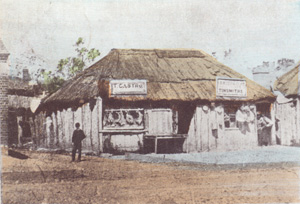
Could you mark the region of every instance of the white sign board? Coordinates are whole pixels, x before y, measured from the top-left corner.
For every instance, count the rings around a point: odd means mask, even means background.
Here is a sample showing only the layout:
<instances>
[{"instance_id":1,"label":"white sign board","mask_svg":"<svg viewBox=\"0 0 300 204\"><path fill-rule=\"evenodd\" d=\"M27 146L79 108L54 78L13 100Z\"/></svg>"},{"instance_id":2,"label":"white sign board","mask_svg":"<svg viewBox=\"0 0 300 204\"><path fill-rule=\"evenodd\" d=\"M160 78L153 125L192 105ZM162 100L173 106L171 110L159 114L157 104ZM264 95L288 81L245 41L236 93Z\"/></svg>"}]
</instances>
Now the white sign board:
<instances>
[{"instance_id":1,"label":"white sign board","mask_svg":"<svg viewBox=\"0 0 300 204\"><path fill-rule=\"evenodd\" d=\"M130 95L147 95L147 81L145 80L111 80L110 83L110 90L111 96Z\"/></svg>"},{"instance_id":2,"label":"white sign board","mask_svg":"<svg viewBox=\"0 0 300 204\"><path fill-rule=\"evenodd\" d=\"M247 96L247 91L246 80L242 79L226 78L217 78L216 83L217 83L216 88L216 96L219 97L246 98Z\"/></svg>"}]
</instances>

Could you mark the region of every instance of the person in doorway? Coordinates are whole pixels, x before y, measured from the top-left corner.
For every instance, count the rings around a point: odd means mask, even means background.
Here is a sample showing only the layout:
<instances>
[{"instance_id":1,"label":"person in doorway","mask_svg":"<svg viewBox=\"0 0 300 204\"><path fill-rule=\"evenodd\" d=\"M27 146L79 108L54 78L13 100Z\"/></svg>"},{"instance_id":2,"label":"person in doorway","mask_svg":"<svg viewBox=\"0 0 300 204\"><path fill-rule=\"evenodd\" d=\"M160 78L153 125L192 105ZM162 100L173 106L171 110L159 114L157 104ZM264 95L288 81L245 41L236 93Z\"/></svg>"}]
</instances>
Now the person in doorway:
<instances>
[{"instance_id":1,"label":"person in doorway","mask_svg":"<svg viewBox=\"0 0 300 204\"><path fill-rule=\"evenodd\" d=\"M243 134L246 134L247 130L249 133L250 129L249 131L248 121L248 117L245 110L246 110L246 106L244 105L243 105L237 110L236 115L236 125Z\"/></svg>"},{"instance_id":2,"label":"person in doorway","mask_svg":"<svg viewBox=\"0 0 300 204\"><path fill-rule=\"evenodd\" d=\"M270 119L266 116L264 114L258 113L258 119L257 123L258 127L258 135L259 145L261 146L265 145L266 146L271 144L271 128L273 125L273 123L271 119Z\"/></svg>"},{"instance_id":3,"label":"person in doorway","mask_svg":"<svg viewBox=\"0 0 300 204\"><path fill-rule=\"evenodd\" d=\"M72 162L76 161L75 160L76 152L78 149L78 161L81 161L81 153L82 143L81 145L82 140L86 137L83 131L83 130L80 129L80 123L76 123L75 126L76 128L73 133L72 140L73 147L72 152Z\"/></svg>"},{"instance_id":4,"label":"person in doorway","mask_svg":"<svg viewBox=\"0 0 300 204\"><path fill-rule=\"evenodd\" d=\"M23 145L29 142L31 142L31 130L30 125L28 121L19 121L19 125L21 128L21 136L20 141L21 139L21 144Z\"/></svg>"}]
</instances>

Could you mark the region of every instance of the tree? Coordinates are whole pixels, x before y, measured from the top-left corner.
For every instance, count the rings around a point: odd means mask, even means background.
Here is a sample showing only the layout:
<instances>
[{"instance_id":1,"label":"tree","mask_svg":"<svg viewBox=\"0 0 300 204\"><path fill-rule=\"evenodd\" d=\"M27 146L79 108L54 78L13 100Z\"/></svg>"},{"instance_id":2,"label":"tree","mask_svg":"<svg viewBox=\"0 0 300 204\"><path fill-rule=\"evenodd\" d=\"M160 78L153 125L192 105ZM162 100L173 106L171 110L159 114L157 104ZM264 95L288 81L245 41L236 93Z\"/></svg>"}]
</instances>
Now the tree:
<instances>
[{"instance_id":1,"label":"tree","mask_svg":"<svg viewBox=\"0 0 300 204\"><path fill-rule=\"evenodd\" d=\"M76 56L74 57L68 57L64 59L60 59L56 68L55 72L47 71L43 70L39 70L39 74L43 76L44 80L44 85L48 92L52 93L56 91L62 86L65 81L75 76L79 73L83 71L89 65L98 57L100 56L100 51L94 48L93 48L89 50L88 48L84 47L84 42L83 38L79 37L74 46L75 46Z\"/></svg>"}]
</instances>

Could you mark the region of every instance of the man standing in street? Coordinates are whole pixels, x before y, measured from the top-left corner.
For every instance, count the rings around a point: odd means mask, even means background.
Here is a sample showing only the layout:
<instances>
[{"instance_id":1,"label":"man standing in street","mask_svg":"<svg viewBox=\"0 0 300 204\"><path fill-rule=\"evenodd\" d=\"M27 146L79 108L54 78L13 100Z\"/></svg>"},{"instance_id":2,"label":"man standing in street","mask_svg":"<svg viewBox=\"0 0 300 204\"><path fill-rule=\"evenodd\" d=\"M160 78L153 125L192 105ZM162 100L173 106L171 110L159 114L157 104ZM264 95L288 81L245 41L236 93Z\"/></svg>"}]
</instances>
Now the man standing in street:
<instances>
[{"instance_id":1,"label":"man standing in street","mask_svg":"<svg viewBox=\"0 0 300 204\"><path fill-rule=\"evenodd\" d=\"M83 130L80 129L80 123L76 123L75 126L76 128L73 133L72 140L73 145L72 154L72 162L76 161L75 160L76 152L78 149L78 162L81 161L81 150L82 146L81 141L86 137L83 131Z\"/></svg>"}]
</instances>

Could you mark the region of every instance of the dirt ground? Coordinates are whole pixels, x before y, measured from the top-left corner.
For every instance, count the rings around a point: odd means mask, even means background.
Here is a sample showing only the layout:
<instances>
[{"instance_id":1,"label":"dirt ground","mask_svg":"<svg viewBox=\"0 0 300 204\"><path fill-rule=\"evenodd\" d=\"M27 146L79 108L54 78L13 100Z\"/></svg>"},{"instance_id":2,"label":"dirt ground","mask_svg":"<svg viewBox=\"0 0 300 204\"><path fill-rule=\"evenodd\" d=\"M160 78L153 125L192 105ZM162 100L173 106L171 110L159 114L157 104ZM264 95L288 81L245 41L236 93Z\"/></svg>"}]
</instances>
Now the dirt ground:
<instances>
[{"instance_id":1,"label":"dirt ground","mask_svg":"<svg viewBox=\"0 0 300 204\"><path fill-rule=\"evenodd\" d=\"M82 162L71 163L70 155L24 151L18 151L24 155L15 154L14 157L2 153L2 203L18 204L43 203L71 204L82 203L131 203L162 203L166 204L185 203L291 203L300 203L299 196L300 192L299 185L299 167L277 167L224 170L204 170L197 165L172 163L161 164L141 163L133 161L118 160L88 156L84 156Z\"/></svg>"}]
</instances>

